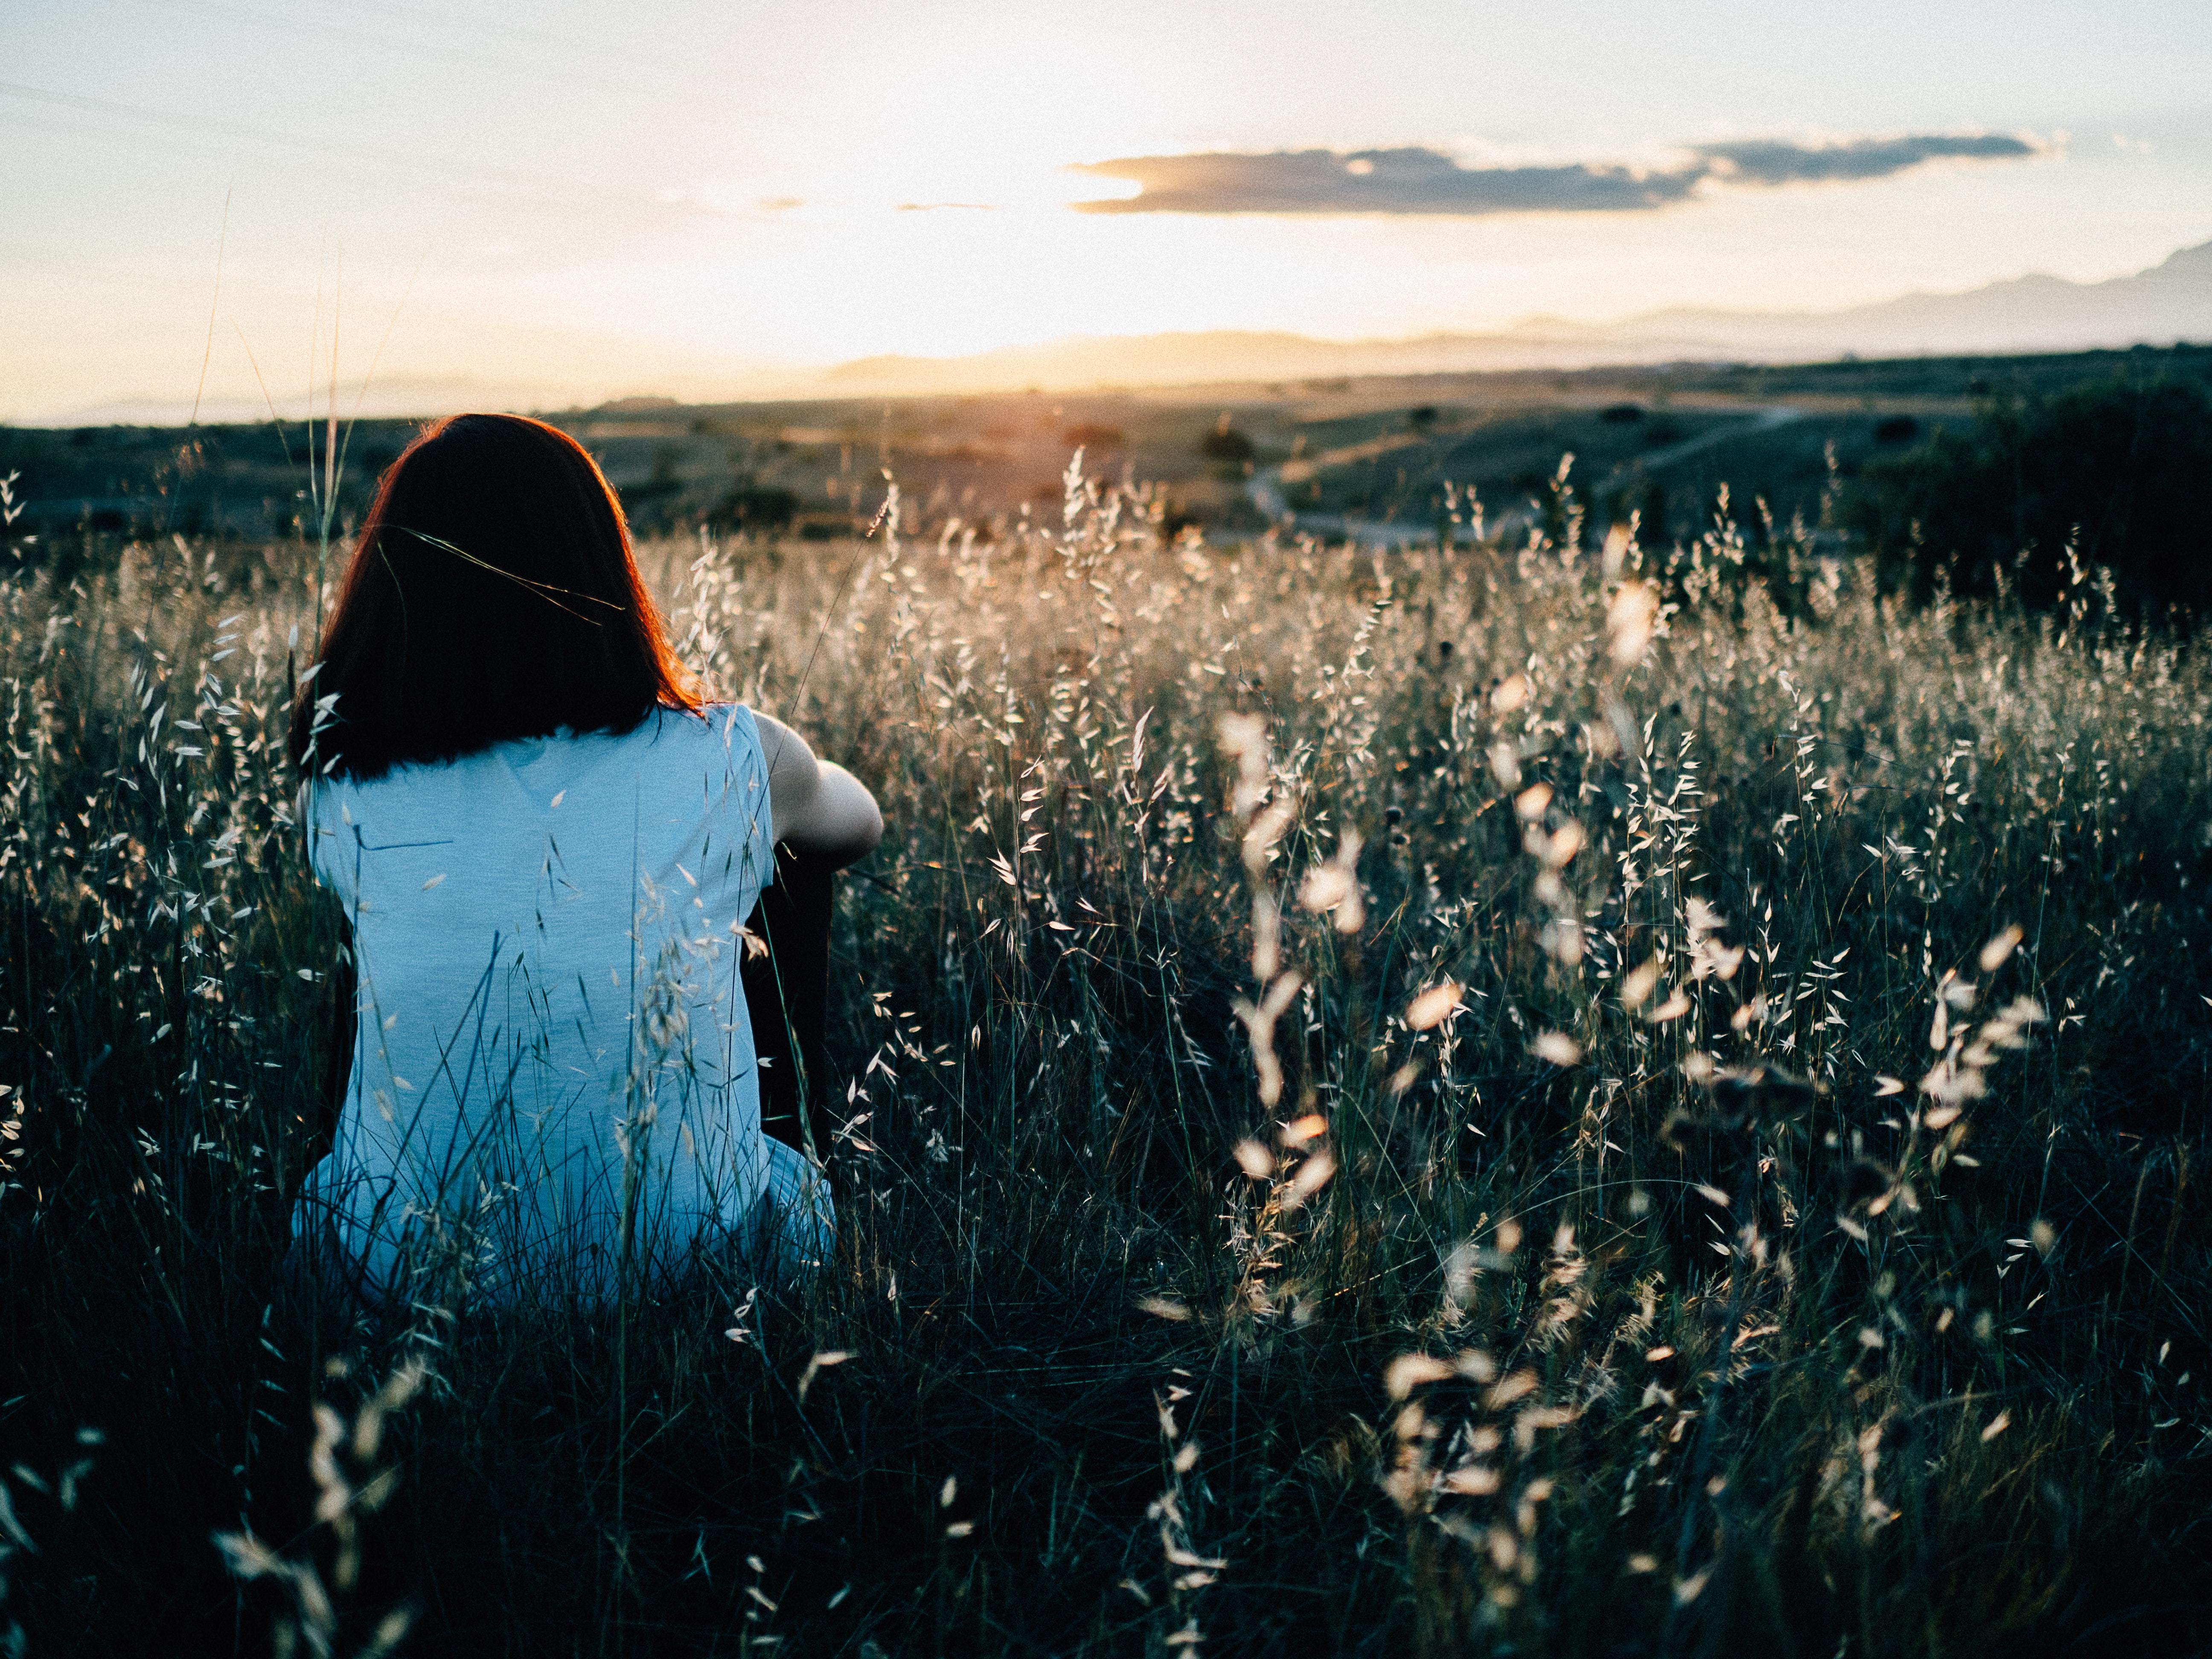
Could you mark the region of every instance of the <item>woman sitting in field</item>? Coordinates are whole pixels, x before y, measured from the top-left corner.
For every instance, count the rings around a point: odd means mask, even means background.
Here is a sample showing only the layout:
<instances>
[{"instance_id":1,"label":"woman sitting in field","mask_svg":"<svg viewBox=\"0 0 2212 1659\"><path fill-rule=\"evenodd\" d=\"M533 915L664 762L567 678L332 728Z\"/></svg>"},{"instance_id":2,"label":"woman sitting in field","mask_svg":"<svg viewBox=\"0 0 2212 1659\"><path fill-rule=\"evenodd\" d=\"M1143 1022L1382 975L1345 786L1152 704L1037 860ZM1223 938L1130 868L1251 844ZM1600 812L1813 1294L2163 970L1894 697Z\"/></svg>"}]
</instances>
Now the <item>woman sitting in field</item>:
<instances>
[{"instance_id":1,"label":"woman sitting in field","mask_svg":"<svg viewBox=\"0 0 2212 1659\"><path fill-rule=\"evenodd\" d=\"M783 725L738 704L707 704L672 654L636 569L620 507L589 454L558 428L518 416L467 415L430 428L388 470L361 534L290 733L316 877L342 899L350 922L355 1036L331 1152L308 1176L294 1219L304 1268L371 1304L465 1296L511 1304L526 1294L606 1297L622 1285L660 1282L702 1254L736 1253L754 1273L821 1258L830 1237L827 1198L791 1085L792 1042L757 1042L745 983L769 989L771 1039L819 1024L829 868L866 854L883 832L870 792ZM775 957L745 967L762 943L746 921L777 874L776 846L812 875L770 931ZM763 1134L758 1048L781 1048L785 1109Z\"/></svg>"}]
</instances>

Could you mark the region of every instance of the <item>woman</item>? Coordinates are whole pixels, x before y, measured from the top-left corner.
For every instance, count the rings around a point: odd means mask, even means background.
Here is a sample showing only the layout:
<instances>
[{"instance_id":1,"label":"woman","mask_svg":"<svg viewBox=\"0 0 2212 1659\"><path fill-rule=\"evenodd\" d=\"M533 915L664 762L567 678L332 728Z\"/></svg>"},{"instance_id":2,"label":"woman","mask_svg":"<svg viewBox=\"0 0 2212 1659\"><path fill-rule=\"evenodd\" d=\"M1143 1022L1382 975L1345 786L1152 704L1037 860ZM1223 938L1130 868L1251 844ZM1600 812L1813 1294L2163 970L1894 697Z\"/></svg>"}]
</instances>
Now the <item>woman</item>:
<instances>
[{"instance_id":1,"label":"woman","mask_svg":"<svg viewBox=\"0 0 2212 1659\"><path fill-rule=\"evenodd\" d=\"M868 790L781 724L737 704L707 705L675 659L637 573L619 505L589 454L558 428L520 416L465 415L432 426L389 468L363 527L290 732L315 875L346 904L357 981L350 1071L330 1154L309 1174L295 1214L295 1248L368 1303L568 1293L596 1299L683 1268L700 1250L805 1261L824 1252L829 1212L816 1164L762 1132L758 1069L740 962L760 941L743 925L775 874L775 844L825 866L862 857L881 837L881 818Z\"/></svg>"}]
</instances>

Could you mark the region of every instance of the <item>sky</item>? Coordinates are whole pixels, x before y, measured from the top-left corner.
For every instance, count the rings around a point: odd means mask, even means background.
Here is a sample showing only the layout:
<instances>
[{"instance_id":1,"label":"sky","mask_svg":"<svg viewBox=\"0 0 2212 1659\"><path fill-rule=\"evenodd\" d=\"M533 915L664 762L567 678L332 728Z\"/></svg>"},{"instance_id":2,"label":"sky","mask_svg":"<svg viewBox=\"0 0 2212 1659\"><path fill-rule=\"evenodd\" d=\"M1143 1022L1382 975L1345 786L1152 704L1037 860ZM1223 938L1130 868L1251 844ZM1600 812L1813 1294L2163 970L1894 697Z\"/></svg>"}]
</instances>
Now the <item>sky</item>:
<instances>
[{"instance_id":1,"label":"sky","mask_svg":"<svg viewBox=\"0 0 2212 1659\"><path fill-rule=\"evenodd\" d=\"M2085 281L2132 272L2212 235L2212 6L2203 0L1634 0L970 4L914 0L0 0L0 420L48 421L199 402L205 416L328 403L334 362L340 409L467 400L471 391L548 404L629 393L711 396L790 383L811 368L878 354L957 355L1066 337L1245 327L1347 340L1493 328L1535 313L1601 321L1674 304L1811 311L2041 272Z\"/></svg>"}]
</instances>

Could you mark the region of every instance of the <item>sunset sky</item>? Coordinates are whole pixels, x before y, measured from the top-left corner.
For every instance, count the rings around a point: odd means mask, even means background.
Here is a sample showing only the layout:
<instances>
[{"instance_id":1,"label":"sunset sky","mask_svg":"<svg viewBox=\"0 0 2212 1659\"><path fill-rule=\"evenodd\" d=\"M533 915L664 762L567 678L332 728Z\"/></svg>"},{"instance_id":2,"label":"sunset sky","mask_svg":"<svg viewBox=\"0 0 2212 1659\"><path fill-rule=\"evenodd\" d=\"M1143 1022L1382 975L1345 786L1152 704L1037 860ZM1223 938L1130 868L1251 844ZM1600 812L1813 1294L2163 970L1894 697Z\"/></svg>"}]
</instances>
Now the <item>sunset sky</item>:
<instances>
[{"instance_id":1,"label":"sunset sky","mask_svg":"<svg viewBox=\"0 0 2212 1659\"><path fill-rule=\"evenodd\" d=\"M2087 280L2136 270L2212 234L2212 7L2202 0L1583 3L992 5L459 0L11 0L0 68L0 420L191 404L234 417L268 393L290 410L329 374L334 307L343 408L369 375L404 400L480 391L544 399L766 388L807 367L877 353L957 354L1063 337L1237 326L1348 339L1492 327L1538 312L1595 320L1676 303L1808 310L2039 271Z\"/></svg>"}]
</instances>

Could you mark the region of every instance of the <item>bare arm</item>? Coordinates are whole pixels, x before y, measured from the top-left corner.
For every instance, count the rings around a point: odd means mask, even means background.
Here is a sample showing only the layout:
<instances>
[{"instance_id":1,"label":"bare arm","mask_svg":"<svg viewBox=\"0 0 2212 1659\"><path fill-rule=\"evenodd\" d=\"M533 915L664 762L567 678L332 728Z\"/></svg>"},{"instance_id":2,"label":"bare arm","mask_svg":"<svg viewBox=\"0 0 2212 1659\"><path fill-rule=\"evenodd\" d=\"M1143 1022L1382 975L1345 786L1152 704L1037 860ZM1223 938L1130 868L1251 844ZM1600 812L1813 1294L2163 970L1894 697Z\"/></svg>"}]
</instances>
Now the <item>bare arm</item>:
<instances>
[{"instance_id":1,"label":"bare arm","mask_svg":"<svg viewBox=\"0 0 2212 1659\"><path fill-rule=\"evenodd\" d=\"M774 718L755 712L761 741L769 765L769 785L774 838L798 852L811 854L836 865L848 864L871 852L880 842L884 827L880 811L868 789L841 766L818 759L801 736Z\"/></svg>"}]
</instances>

